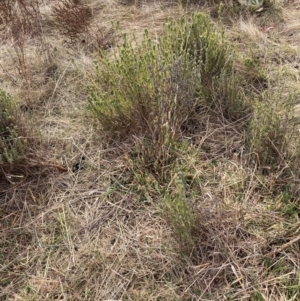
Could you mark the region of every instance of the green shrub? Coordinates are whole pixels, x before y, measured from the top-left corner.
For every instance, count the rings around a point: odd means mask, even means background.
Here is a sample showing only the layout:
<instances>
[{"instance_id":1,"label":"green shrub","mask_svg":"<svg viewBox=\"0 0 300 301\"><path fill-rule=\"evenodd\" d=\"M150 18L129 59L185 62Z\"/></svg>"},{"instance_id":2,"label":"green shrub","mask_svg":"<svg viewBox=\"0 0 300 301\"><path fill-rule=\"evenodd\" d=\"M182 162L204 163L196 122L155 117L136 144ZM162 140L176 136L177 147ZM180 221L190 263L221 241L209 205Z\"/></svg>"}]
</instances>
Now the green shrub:
<instances>
[{"instance_id":1,"label":"green shrub","mask_svg":"<svg viewBox=\"0 0 300 301\"><path fill-rule=\"evenodd\" d=\"M179 21L171 21L167 24L165 32L159 40L152 40L146 31L142 42L138 46L136 41L131 42L124 35L124 42L119 48L113 61L105 53L97 64L97 77L95 83L89 87L89 107L99 120L105 132L110 133L112 138L123 137L128 138L128 134L143 135L150 141L168 145L169 142L181 136L183 123L190 119L199 118L200 107L220 107L220 98L222 101L221 108L228 111L227 117L231 119L234 114L232 104L235 100L241 103L235 108L240 112L243 101L238 92L230 88L236 86L232 66L232 52L224 41L223 34L217 31L204 13L195 13L188 19L182 16Z\"/></svg>"},{"instance_id":2,"label":"green shrub","mask_svg":"<svg viewBox=\"0 0 300 301\"><path fill-rule=\"evenodd\" d=\"M196 135L207 116L207 112L216 115L219 120L235 121L243 117L248 113L244 95L241 90L238 77L234 75L233 64L234 52L225 42L223 32L218 32L205 13L200 12L187 17L183 16L176 21L172 20L167 23L164 31L159 39L151 39L149 34L146 30L142 40L138 43L134 37L131 42L126 35L112 59L105 51L96 63L97 76L88 90L88 96L89 108L101 124L103 132L109 140L115 142L133 140L138 147L139 157L147 169L157 174L165 174L166 168L176 159L177 151L191 136Z\"/></svg>"},{"instance_id":3,"label":"green shrub","mask_svg":"<svg viewBox=\"0 0 300 301\"><path fill-rule=\"evenodd\" d=\"M20 134L19 121L16 112L16 108L13 101L12 97L4 92L5 91L0 90L0 166L5 165L12 165L18 162L25 152L25 141L19 136Z\"/></svg>"}]
</instances>

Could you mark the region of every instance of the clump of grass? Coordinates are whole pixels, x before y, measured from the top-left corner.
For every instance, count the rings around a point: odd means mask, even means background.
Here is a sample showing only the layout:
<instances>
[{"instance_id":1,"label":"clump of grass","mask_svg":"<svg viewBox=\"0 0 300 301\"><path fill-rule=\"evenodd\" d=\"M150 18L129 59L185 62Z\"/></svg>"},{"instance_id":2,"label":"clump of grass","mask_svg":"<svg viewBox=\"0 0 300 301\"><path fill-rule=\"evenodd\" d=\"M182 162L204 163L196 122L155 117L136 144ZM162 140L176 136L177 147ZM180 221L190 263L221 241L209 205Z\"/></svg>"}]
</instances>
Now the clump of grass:
<instances>
[{"instance_id":1,"label":"clump of grass","mask_svg":"<svg viewBox=\"0 0 300 301\"><path fill-rule=\"evenodd\" d=\"M191 209L190 202L187 197L187 192L184 174L180 173L174 175L172 180L168 186L169 188L166 192L164 198L162 202L164 212L169 223L173 228L174 232L181 247L183 247L182 252L190 252L194 245L192 230L194 226L195 220L195 215Z\"/></svg>"},{"instance_id":2,"label":"clump of grass","mask_svg":"<svg viewBox=\"0 0 300 301\"><path fill-rule=\"evenodd\" d=\"M85 1L81 0L64 0L52 6L52 14L58 24L58 28L62 33L72 40L77 39L82 33L87 32L89 28L92 15L92 11L91 7L87 5Z\"/></svg>"},{"instance_id":3,"label":"clump of grass","mask_svg":"<svg viewBox=\"0 0 300 301\"><path fill-rule=\"evenodd\" d=\"M253 115L249 127L249 140L250 151L254 156L260 166L268 167L273 170L282 167L292 161L299 156L299 148L300 144L297 127L298 118L295 117L294 112L295 98L292 94L286 99L281 92L272 92L268 90L261 94L261 99L255 102Z\"/></svg>"},{"instance_id":4,"label":"clump of grass","mask_svg":"<svg viewBox=\"0 0 300 301\"><path fill-rule=\"evenodd\" d=\"M11 96L4 92L5 91L0 90L0 166L3 167L8 166L12 166L16 163L19 162L26 152L26 142L25 138L21 136L21 130L17 114L15 105Z\"/></svg>"}]
</instances>

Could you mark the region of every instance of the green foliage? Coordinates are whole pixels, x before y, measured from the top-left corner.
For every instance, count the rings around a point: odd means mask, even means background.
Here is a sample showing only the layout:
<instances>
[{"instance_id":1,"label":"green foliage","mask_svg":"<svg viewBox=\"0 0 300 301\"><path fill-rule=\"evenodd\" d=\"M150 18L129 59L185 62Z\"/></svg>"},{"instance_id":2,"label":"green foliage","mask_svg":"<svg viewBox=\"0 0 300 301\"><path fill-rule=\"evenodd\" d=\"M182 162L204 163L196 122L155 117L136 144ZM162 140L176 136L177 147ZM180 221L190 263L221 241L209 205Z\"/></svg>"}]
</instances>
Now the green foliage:
<instances>
[{"instance_id":1,"label":"green foliage","mask_svg":"<svg viewBox=\"0 0 300 301\"><path fill-rule=\"evenodd\" d=\"M248 141L249 142L250 150L255 156L261 166L268 166L272 168L281 166L286 160L290 162L295 158L299 156L299 148L300 144L297 127L298 118L294 117L294 109L295 97L291 94L288 99L284 99L284 95L280 92L274 92L266 91L262 95L261 99L255 102L253 115L250 122L249 129L250 133Z\"/></svg>"},{"instance_id":2,"label":"green foliage","mask_svg":"<svg viewBox=\"0 0 300 301\"><path fill-rule=\"evenodd\" d=\"M177 21L169 20L164 32L158 40L151 39L149 33L145 32L142 41L130 41L126 35L113 58L103 53L96 65L97 75L94 82L89 88L89 108L100 123L103 131L108 139L115 142L133 140L133 149L130 155L136 187L143 200L157 199L162 202L163 212L173 229L179 244L183 251L189 253L194 243L193 231L195 216L192 211L189 196L192 183L185 183L183 174L184 166L177 166L181 156L188 157L188 164L190 137L197 134L197 126L206 120L208 113L219 120L231 122L244 117L249 112L237 77L233 69L234 51L225 42L223 32L217 31L205 13L195 13L188 18L183 16ZM144 192L145 187L150 190Z\"/></svg>"},{"instance_id":3,"label":"green foliage","mask_svg":"<svg viewBox=\"0 0 300 301\"><path fill-rule=\"evenodd\" d=\"M125 34L122 42L112 60L104 51L96 64L97 77L88 90L89 94L88 98L89 108L100 123L106 136L111 141L130 140L134 137L146 169L161 175L176 157L177 150L186 142L185 137L195 134L194 130L204 117L203 111L217 111L223 118L234 121L245 115L245 103L233 70L233 52L225 42L223 33L216 30L206 14L201 12L193 14L188 18L183 16L176 21L171 20L166 24L164 32L158 40L152 39L146 30L142 40L138 43L135 38L131 42ZM188 128L193 128L192 133Z\"/></svg>"},{"instance_id":4,"label":"green foliage","mask_svg":"<svg viewBox=\"0 0 300 301\"><path fill-rule=\"evenodd\" d=\"M193 242L192 229L194 225L195 217L192 211L187 197L187 193L185 184L182 173L178 173L173 177L172 182L168 185L172 185L173 189L170 189L172 192L167 191L164 197L163 201L164 211L167 219L170 224L173 228L177 239L184 251L189 251L193 246Z\"/></svg>"},{"instance_id":5,"label":"green foliage","mask_svg":"<svg viewBox=\"0 0 300 301\"><path fill-rule=\"evenodd\" d=\"M230 50L224 39L223 32L218 32L209 19L204 13L199 13L191 16L190 21L183 17L177 22L172 21L168 24L166 37L164 38L168 41L167 45L172 45L172 48L178 58L183 55L186 55L191 62L195 62L195 65L199 68L201 83L211 83L211 80L216 76L220 76L225 69L230 69L232 65L232 60L230 56Z\"/></svg>"},{"instance_id":6,"label":"green foliage","mask_svg":"<svg viewBox=\"0 0 300 301\"><path fill-rule=\"evenodd\" d=\"M24 153L25 151L25 145L19 136L18 129L18 122L16 114L16 109L14 105L13 101L10 95L6 94L4 91L0 90L0 165L7 164L11 165L17 162Z\"/></svg>"},{"instance_id":7,"label":"green foliage","mask_svg":"<svg viewBox=\"0 0 300 301\"><path fill-rule=\"evenodd\" d=\"M240 115L243 105L243 99L235 88L236 80L233 75L232 62L232 52L224 41L223 34L217 31L204 13L195 13L188 19L183 16L177 21L170 21L165 28L165 32L159 40L152 40L146 30L142 41L138 46L136 41L131 42L124 35L124 41L112 61L104 52L97 64L97 77L95 83L89 87L89 108L99 120L105 132L110 133L114 140L118 137L127 138L129 134L142 135L149 141L155 145L167 147L179 137L182 137L182 125L189 120L202 118L199 114L202 108L210 107L224 110L223 115L229 119L236 119L236 115ZM235 108L239 112L234 112Z\"/></svg>"},{"instance_id":8,"label":"green foliage","mask_svg":"<svg viewBox=\"0 0 300 301\"><path fill-rule=\"evenodd\" d=\"M185 72L188 67L186 59L180 59L176 63L174 53L161 50L159 46L149 39L146 32L144 41L140 49L135 49L129 42L126 37L123 45L120 51L120 56L113 63L107 57L101 62L103 65L97 67L98 76L101 83L100 92L95 86L90 89L90 107L102 124L105 130L109 130L115 133L126 133L130 132L139 133L144 133L155 136L159 133L164 133L165 139L173 131L178 130L179 121L177 120L179 108L183 104L176 100L178 87L175 76L179 73L183 78L181 84L185 84L188 93L190 83L191 85L189 72ZM141 52L143 48L148 50L143 53Z\"/></svg>"}]
</instances>

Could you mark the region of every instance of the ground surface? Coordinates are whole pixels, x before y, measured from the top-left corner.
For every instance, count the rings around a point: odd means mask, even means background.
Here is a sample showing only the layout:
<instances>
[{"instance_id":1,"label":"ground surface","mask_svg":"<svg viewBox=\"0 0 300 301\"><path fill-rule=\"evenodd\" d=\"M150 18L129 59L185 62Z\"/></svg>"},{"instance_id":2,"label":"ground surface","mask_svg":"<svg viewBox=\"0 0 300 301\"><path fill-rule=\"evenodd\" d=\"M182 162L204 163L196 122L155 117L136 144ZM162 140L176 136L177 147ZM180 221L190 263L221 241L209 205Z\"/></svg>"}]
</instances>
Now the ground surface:
<instances>
[{"instance_id":1,"label":"ground surface","mask_svg":"<svg viewBox=\"0 0 300 301\"><path fill-rule=\"evenodd\" d=\"M176 18L182 11L175 1L87 1L92 11L89 31L70 41L69 36L62 33L51 13L58 0L43 0L39 4L41 34L24 34L21 44L16 45L11 28L2 28L2 40L0 48L0 87L12 95L18 104L23 118L38 131L32 133L35 142L34 153L28 171L14 175L11 182L4 180L1 185L0 232L0 300L253 300L300 300L300 237L299 200L290 200L286 193L272 193L279 172L267 175L256 173L255 167L245 166L240 156L221 152L216 159L202 154L198 157L182 158L194 170L193 179L201 178L193 198L193 207L198 208L197 242L190 254L182 253L172 228L163 214L151 175L139 186L131 181L134 165L126 151L126 143L120 147L105 142L92 115L87 109L87 87L95 75L94 61L102 47L113 53L116 43L112 21L119 22L123 32L141 34L148 28L152 37L159 35L163 25L169 17ZM300 1L276 2L282 13L280 18L265 18L264 11L242 18L238 16L223 21L224 32L242 55L251 51L261 57L268 79L278 80L278 74L284 74L283 95L300 87ZM210 142L217 148L225 142L228 147L239 143L240 136L216 128L220 138ZM213 4L194 3L192 10L203 9L211 13ZM212 21L219 27L222 21L212 15ZM292 180L291 184L297 192L299 182ZM75 163L79 163L79 170L73 171Z\"/></svg>"}]
</instances>

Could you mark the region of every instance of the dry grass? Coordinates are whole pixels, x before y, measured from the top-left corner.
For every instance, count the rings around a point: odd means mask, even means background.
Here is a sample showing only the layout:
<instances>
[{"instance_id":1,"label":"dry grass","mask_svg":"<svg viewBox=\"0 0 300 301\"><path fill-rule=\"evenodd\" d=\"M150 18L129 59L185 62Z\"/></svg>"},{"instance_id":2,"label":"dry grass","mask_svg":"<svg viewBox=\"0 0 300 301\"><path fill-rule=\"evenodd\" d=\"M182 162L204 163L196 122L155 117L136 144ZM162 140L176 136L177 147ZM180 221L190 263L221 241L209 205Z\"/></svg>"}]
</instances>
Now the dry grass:
<instances>
[{"instance_id":1,"label":"dry grass","mask_svg":"<svg viewBox=\"0 0 300 301\"><path fill-rule=\"evenodd\" d=\"M245 129L246 118L228 121L218 115L218 110L206 111L198 130L189 135L190 144L177 151L175 161L162 169L162 179L144 168L141 156L142 137L114 145L108 143L87 107L87 87L95 76L94 60L103 49L112 55L120 39L111 21L120 22L120 28L128 33L136 32L138 42L146 28L152 38L160 35L164 22L170 17L177 18L182 12L175 1L116 1L87 0L83 3L92 12L84 26L84 30L60 32L52 13L59 1L32 1L15 1L13 8L21 14L18 19L10 19L11 6L7 0L1 5L0 88L12 94L28 127L36 127L34 152L28 157L27 167L15 172L10 183L0 172L0 300L212 300L287 301L300 299L300 274L299 179L297 150L291 148L295 153L291 158L276 147L279 164L260 164L255 153L249 154L248 133ZM259 13L244 11L235 14L231 9L228 21L225 14L217 17L218 1L209 1L204 5L193 2L192 10L202 8L210 12L216 27L224 27L226 39L235 44L238 59L234 68L245 75L244 85L255 101L263 101L263 95L279 95L275 113L281 115L283 106L292 91L298 99L299 77L300 2L295 1L287 3L276 2L276 7L282 9L282 18L272 19L269 8ZM191 224L182 226L179 208L183 204L188 204ZM25 26L17 38L13 29L15 20L22 21ZM166 204L173 205L174 211L166 211ZM297 118L289 118L287 130ZM293 136L289 136L289 141L297 141ZM189 6L183 10L189 14ZM37 20L40 27L33 26Z\"/></svg>"},{"instance_id":2,"label":"dry grass","mask_svg":"<svg viewBox=\"0 0 300 301\"><path fill-rule=\"evenodd\" d=\"M58 29L69 38L72 40L76 39L82 32L86 32L89 28L89 24L92 17L92 9L88 6L82 1L78 0L64 0L59 3L55 3L52 8L52 13L54 17L58 24Z\"/></svg>"}]
</instances>

